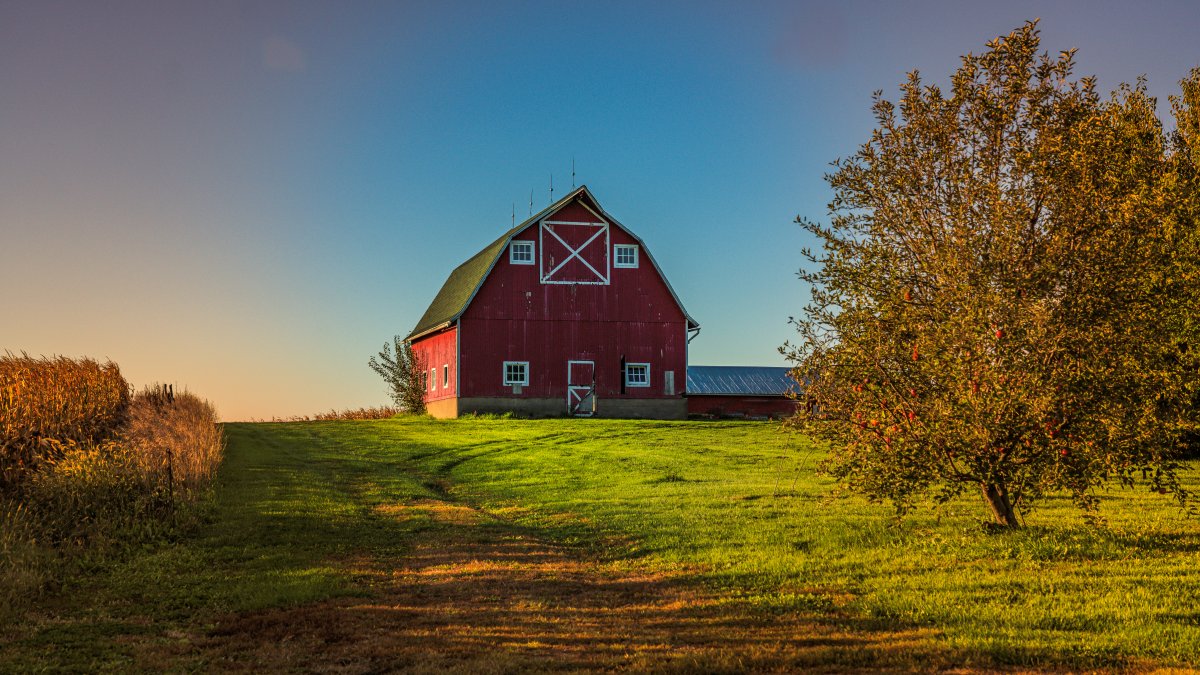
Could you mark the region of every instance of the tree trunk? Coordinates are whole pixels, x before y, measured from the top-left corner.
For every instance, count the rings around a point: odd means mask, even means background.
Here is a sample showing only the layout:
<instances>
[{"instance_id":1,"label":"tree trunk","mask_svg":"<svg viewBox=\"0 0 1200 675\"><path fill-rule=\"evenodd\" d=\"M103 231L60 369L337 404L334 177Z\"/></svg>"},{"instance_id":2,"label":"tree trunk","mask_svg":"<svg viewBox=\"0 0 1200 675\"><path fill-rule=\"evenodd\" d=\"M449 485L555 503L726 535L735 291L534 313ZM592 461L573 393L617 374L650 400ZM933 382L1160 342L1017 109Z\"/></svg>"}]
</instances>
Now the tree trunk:
<instances>
[{"instance_id":1,"label":"tree trunk","mask_svg":"<svg viewBox=\"0 0 1200 675\"><path fill-rule=\"evenodd\" d=\"M1016 528L1020 527L1006 489L1003 484L983 484L982 488L984 499L988 504L998 525L1008 528Z\"/></svg>"}]
</instances>

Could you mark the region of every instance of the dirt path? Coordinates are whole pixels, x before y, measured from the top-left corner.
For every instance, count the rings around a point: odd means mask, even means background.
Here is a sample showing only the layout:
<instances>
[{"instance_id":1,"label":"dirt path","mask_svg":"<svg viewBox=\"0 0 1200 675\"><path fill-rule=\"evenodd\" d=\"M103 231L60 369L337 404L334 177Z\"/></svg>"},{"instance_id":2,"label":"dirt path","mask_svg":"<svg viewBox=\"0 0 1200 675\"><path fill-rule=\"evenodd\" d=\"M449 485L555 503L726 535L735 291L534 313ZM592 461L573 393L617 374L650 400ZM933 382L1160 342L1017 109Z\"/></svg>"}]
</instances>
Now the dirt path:
<instances>
[{"instance_id":1,"label":"dirt path","mask_svg":"<svg viewBox=\"0 0 1200 675\"><path fill-rule=\"evenodd\" d=\"M794 671L802 668L927 667L946 662L946 654L922 658L913 650L929 650L929 632L861 633L794 614L763 614L744 601L707 591L689 583L686 569L673 572L637 571L583 558L578 551L542 541L512 525L465 506L433 499L381 509L396 518L426 517L432 522L408 557L401 560L358 559L348 563L370 591L370 598L346 598L299 607L227 616L210 632L192 637L190 652L204 667L223 670L344 672L483 673L591 670L698 672Z\"/></svg>"}]
</instances>

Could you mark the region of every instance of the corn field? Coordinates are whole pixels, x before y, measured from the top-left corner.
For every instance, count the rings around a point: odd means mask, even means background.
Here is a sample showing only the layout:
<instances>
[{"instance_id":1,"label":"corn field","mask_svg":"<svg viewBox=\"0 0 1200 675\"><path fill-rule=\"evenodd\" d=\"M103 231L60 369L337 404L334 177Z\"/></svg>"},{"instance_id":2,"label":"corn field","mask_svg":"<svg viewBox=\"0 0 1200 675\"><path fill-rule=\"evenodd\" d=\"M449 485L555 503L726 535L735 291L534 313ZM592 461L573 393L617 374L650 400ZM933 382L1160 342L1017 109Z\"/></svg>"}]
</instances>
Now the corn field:
<instances>
[{"instance_id":1,"label":"corn field","mask_svg":"<svg viewBox=\"0 0 1200 675\"><path fill-rule=\"evenodd\" d=\"M79 359L35 357L5 353L0 359L0 488L22 481L42 463L59 457L71 447L99 444L113 437L126 419L131 399L129 386L113 362L100 363L90 358Z\"/></svg>"},{"instance_id":2,"label":"corn field","mask_svg":"<svg viewBox=\"0 0 1200 675\"><path fill-rule=\"evenodd\" d=\"M134 395L115 364L90 359L42 358L6 353L0 360L0 612L22 605L69 568L70 554L86 551L92 554L156 539L180 524L181 505L196 500L210 483L223 455L224 439L213 405L192 394L154 385Z\"/></svg>"}]
</instances>

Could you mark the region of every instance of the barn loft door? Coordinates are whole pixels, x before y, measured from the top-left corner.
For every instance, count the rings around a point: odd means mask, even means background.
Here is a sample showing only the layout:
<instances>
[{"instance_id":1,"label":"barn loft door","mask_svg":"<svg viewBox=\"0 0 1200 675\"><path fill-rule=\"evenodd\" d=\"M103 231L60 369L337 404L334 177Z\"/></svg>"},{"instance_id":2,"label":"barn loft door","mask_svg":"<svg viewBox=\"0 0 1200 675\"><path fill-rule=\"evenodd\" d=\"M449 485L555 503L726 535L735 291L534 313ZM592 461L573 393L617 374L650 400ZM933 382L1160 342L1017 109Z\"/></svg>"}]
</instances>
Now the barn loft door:
<instances>
[{"instance_id":1,"label":"barn loft door","mask_svg":"<svg viewBox=\"0 0 1200 675\"><path fill-rule=\"evenodd\" d=\"M567 383L567 406L568 414L575 416L592 416L595 412L595 369L593 361L569 360L568 364Z\"/></svg>"},{"instance_id":2,"label":"barn loft door","mask_svg":"<svg viewBox=\"0 0 1200 675\"><path fill-rule=\"evenodd\" d=\"M610 276L609 243L609 225L604 222L572 222L547 220L541 222L539 234L541 255L540 260L541 282L545 284L577 284L608 285Z\"/></svg>"}]
</instances>

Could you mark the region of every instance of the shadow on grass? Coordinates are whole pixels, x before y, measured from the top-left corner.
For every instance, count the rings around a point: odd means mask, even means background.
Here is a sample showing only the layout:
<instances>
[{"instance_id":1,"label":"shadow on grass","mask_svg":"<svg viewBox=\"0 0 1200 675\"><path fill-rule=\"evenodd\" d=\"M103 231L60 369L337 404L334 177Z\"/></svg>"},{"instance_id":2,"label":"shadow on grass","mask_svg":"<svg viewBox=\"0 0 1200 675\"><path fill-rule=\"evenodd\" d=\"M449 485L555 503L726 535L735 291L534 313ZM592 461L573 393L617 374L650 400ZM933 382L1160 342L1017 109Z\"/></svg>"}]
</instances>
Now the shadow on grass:
<instances>
[{"instance_id":1,"label":"shadow on grass","mask_svg":"<svg viewBox=\"0 0 1200 675\"><path fill-rule=\"evenodd\" d=\"M431 522L402 561L363 556L349 565L374 592L368 599L343 598L299 607L229 615L197 643L205 664L232 662L312 669L353 664L353 670L420 670L457 672L593 669L717 672L738 672L819 667L918 667L946 665L960 660L937 640L936 630L892 628L867 631L805 611L766 611L752 600L713 592L697 582L696 569L661 570L582 557L578 548L548 542L543 533L502 521L459 502L419 500L382 509L392 518ZM829 607L819 602L813 608L823 613Z\"/></svg>"},{"instance_id":2,"label":"shadow on grass","mask_svg":"<svg viewBox=\"0 0 1200 675\"><path fill-rule=\"evenodd\" d=\"M982 546L1006 551L1006 557L1021 557L1031 560L1054 561L1092 561L1125 559L1131 555L1146 556L1200 553L1200 534L1189 532L1125 532L1102 525L1086 526L1029 526L1014 530L1003 530L992 532L980 540Z\"/></svg>"}]
</instances>

